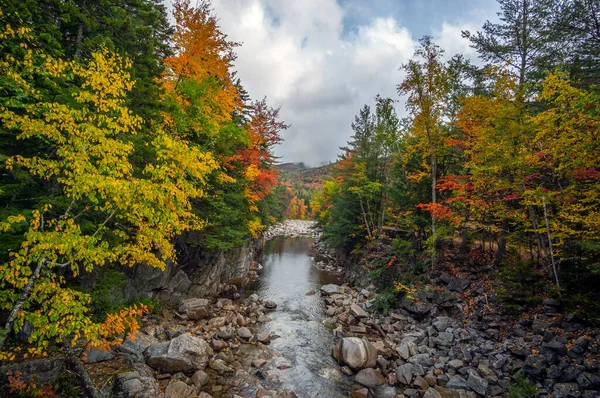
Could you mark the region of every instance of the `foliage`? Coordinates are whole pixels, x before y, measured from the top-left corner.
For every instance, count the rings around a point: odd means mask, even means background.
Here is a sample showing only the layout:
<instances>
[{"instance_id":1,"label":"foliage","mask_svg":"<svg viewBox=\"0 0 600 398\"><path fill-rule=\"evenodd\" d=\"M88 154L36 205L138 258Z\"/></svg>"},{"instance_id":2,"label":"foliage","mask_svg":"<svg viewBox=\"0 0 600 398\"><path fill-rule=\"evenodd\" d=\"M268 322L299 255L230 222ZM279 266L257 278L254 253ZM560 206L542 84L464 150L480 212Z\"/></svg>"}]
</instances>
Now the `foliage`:
<instances>
[{"instance_id":1,"label":"foliage","mask_svg":"<svg viewBox=\"0 0 600 398\"><path fill-rule=\"evenodd\" d=\"M277 181L272 150L279 141L279 131L287 127L264 99L247 105L248 96L231 72L235 46L219 28L208 1L194 7L187 0L174 3L176 30L169 29L163 7L150 0L119 0L98 16L93 13L105 3L43 2L39 11L29 3L8 6L5 20L10 22L1 33L0 60L0 129L2 174L0 182L2 253L0 260L0 307L8 313L0 345L27 322L35 328L29 340L33 348L24 355L43 354L51 344L84 341L103 349L120 344L127 335L138 330L137 319L150 309L148 305L110 300L111 294L123 288L123 269L142 263L162 269L179 258L176 244L201 245L208 249L230 249L257 235L272 221L272 190ZM71 27L62 26L61 18L74 22ZM13 359L15 352L3 352L1 357ZM92 277L95 289L83 284ZM131 18L122 18L122 11L131 12ZM21 25L25 15L31 27Z\"/></svg>"},{"instance_id":2,"label":"foliage","mask_svg":"<svg viewBox=\"0 0 600 398\"><path fill-rule=\"evenodd\" d=\"M533 383L525 376L523 372L517 372L514 376L514 381L508 385L508 396L511 398L534 398L538 396L537 389Z\"/></svg>"}]
</instances>

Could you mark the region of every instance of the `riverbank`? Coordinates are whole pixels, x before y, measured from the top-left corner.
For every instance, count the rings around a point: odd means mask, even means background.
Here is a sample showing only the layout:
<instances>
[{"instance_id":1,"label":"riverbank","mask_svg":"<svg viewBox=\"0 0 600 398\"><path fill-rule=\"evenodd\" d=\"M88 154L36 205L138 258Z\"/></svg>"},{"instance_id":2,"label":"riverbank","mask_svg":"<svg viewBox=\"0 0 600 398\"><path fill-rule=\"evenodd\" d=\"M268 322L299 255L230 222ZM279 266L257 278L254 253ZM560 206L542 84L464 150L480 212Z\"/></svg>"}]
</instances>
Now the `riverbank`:
<instances>
[{"instance_id":1,"label":"riverbank","mask_svg":"<svg viewBox=\"0 0 600 398\"><path fill-rule=\"evenodd\" d=\"M244 277L218 282L221 287L212 290L220 292L220 296L210 295L198 297L189 294L184 298L162 302L140 320L140 329L133 335L127 337L121 346L111 351L87 350L81 353L80 358L98 397L186 398L253 397L293 398L297 395L284 387L277 373L290 368L294 365L269 346L280 336L264 331L278 305L268 297L245 293L246 286L255 282L262 267L257 261L253 261ZM10 384L24 389L30 381L38 385L55 385L66 372L66 360L56 357L10 364L2 367L3 374L19 375ZM315 236L314 223L305 221L289 221L266 232L265 239L270 240L280 236Z\"/></svg>"},{"instance_id":2,"label":"riverbank","mask_svg":"<svg viewBox=\"0 0 600 398\"><path fill-rule=\"evenodd\" d=\"M456 278L444 274L413 294L412 298L404 297L397 308L386 315L373 311L376 296L374 286L326 285L320 289L329 317L324 321L333 331L336 341L333 352L340 365L340 371L352 378L356 385L351 397L423 397L428 398L501 396L578 397L600 397L599 354L600 331L577 323L571 314L559 314L557 302L546 299L543 312L516 321L502 315L491 305L485 292L476 282L476 277ZM330 251L323 251L321 245L315 245L322 252L319 263L321 268L340 272L342 268ZM524 375L527 379L519 379L518 374Z\"/></svg>"}]
</instances>

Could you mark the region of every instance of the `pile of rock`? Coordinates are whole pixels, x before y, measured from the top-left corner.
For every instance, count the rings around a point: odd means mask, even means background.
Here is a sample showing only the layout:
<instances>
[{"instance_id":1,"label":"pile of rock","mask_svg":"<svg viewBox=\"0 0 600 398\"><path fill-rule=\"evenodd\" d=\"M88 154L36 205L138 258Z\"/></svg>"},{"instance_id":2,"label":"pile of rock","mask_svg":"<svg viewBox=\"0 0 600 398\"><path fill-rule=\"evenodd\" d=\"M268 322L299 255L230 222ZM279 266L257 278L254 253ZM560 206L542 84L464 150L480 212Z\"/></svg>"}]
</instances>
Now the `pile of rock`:
<instances>
[{"instance_id":1,"label":"pile of rock","mask_svg":"<svg viewBox=\"0 0 600 398\"><path fill-rule=\"evenodd\" d=\"M278 236L299 236L318 237L320 232L316 228L317 224L315 221L305 220L288 220L270 227L263 236L265 241L266 241Z\"/></svg>"},{"instance_id":2,"label":"pile of rock","mask_svg":"<svg viewBox=\"0 0 600 398\"><path fill-rule=\"evenodd\" d=\"M461 305L458 295L445 289L431 289L420 294L418 300L404 299L400 308L387 316L367 311L373 304L373 287L359 290L345 285L325 285L320 289L327 307L326 326L330 327L339 339L333 349L333 354L340 364L342 372L353 377L356 383L362 386L353 392L353 397L365 397L369 394L379 397L458 397L503 396L510 387L511 377L520 369L536 382L541 395L555 397L598 397L600 386L598 354L599 333L577 337L561 329L562 337L557 337L558 331L550 324L541 324L537 321L513 330L499 318L490 318L477 322L463 322L457 315ZM464 290L466 281L455 281L456 290Z\"/></svg>"},{"instance_id":3,"label":"pile of rock","mask_svg":"<svg viewBox=\"0 0 600 398\"><path fill-rule=\"evenodd\" d=\"M133 338L127 339L119 349L119 358L125 356L130 364L130 370L116 375L114 386L106 385L104 395L117 397L172 398L251 396L292 398L296 395L289 390L277 391L281 386L265 377L268 368L280 366L275 353L269 350L268 345L275 336L261 331L261 324L269 321L267 314L276 309L277 304L269 300L263 300L254 294L246 299L237 301L222 298L215 300L195 298L184 299L175 311L166 313L164 317L150 316L143 319L143 326ZM98 362L114 360L115 353L98 355L94 350L87 354L88 368Z\"/></svg>"}]
</instances>

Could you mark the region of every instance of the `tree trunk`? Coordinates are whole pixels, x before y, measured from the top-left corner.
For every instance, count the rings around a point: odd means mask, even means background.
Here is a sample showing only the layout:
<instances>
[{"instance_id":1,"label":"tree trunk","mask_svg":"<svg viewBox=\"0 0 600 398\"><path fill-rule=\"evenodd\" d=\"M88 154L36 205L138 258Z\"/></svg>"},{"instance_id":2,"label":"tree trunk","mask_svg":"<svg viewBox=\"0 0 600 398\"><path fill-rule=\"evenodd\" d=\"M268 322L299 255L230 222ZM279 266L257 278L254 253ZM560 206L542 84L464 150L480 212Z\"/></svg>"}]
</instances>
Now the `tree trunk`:
<instances>
[{"instance_id":1,"label":"tree trunk","mask_svg":"<svg viewBox=\"0 0 600 398\"><path fill-rule=\"evenodd\" d=\"M2 336L0 338L0 351L2 351L6 341L14 325L14 323L23 305L28 299L36 280L46 264L46 260L47 259L43 258L38 265L30 277L27 284L23 289L21 295L13 307L8 317L6 324L5 324Z\"/></svg>"},{"instance_id":2,"label":"tree trunk","mask_svg":"<svg viewBox=\"0 0 600 398\"><path fill-rule=\"evenodd\" d=\"M436 180L437 170L437 161L434 150L433 146L431 146L431 157L432 179L431 193L432 197L432 204L435 205L436 203L436 186L437 178ZM436 220L434 215L432 213L432 247L432 271L435 269L436 263L437 239L436 232Z\"/></svg>"},{"instance_id":3,"label":"tree trunk","mask_svg":"<svg viewBox=\"0 0 600 398\"><path fill-rule=\"evenodd\" d=\"M545 197L542 197L544 214L545 224L546 224L548 241L552 267L559 296L561 295L560 288L559 277L555 260L554 256L551 236L547 212L546 202Z\"/></svg>"},{"instance_id":4,"label":"tree trunk","mask_svg":"<svg viewBox=\"0 0 600 398\"><path fill-rule=\"evenodd\" d=\"M509 221L506 217L502 219L501 229L496 257L497 261L499 262L506 256L507 252L507 238L509 226Z\"/></svg>"}]
</instances>

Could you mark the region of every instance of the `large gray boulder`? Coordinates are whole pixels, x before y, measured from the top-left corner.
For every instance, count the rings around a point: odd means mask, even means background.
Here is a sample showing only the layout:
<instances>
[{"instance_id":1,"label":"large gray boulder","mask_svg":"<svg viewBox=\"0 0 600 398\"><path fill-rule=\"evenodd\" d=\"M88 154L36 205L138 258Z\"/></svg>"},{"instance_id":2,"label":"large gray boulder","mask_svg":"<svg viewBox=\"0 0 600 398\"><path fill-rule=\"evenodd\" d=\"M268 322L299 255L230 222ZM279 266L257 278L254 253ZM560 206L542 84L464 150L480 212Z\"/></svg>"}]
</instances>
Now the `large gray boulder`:
<instances>
[{"instance_id":1,"label":"large gray boulder","mask_svg":"<svg viewBox=\"0 0 600 398\"><path fill-rule=\"evenodd\" d=\"M192 398L196 397L196 389L193 387L188 385L182 381L178 381L169 384L165 389L164 398Z\"/></svg>"},{"instance_id":2,"label":"large gray boulder","mask_svg":"<svg viewBox=\"0 0 600 398\"><path fill-rule=\"evenodd\" d=\"M328 295L340 293L341 289L339 285L332 284L322 285L321 290L322 292Z\"/></svg>"},{"instance_id":3,"label":"large gray boulder","mask_svg":"<svg viewBox=\"0 0 600 398\"><path fill-rule=\"evenodd\" d=\"M348 337L342 339L333 346L333 355L339 362L347 365L354 370L366 368L372 368L376 366L377 362L377 350L368 340L355 337Z\"/></svg>"},{"instance_id":4,"label":"large gray boulder","mask_svg":"<svg viewBox=\"0 0 600 398\"><path fill-rule=\"evenodd\" d=\"M355 381L358 383L370 388L376 388L381 385L385 383L386 380L382 374L372 368L367 368L360 370L356 376Z\"/></svg>"},{"instance_id":5,"label":"large gray boulder","mask_svg":"<svg viewBox=\"0 0 600 398\"><path fill-rule=\"evenodd\" d=\"M213 352L208 343L201 339L188 333L185 333L168 342L159 343L150 346L145 350L144 355L147 364L153 368L166 373L173 373L204 369L209 359Z\"/></svg>"},{"instance_id":6,"label":"large gray boulder","mask_svg":"<svg viewBox=\"0 0 600 398\"><path fill-rule=\"evenodd\" d=\"M200 298L190 298L182 301L181 305L179 307L178 312L189 319L193 320L197 320L205 318L208 314L209 311L210 301L206 299Z\"/></svg>"},{"instance_id":7,"label":"large gray boulder","mask_svg":"<svg viewBox=\"0 0 600 398\"><path fill-rule=\"evenodd\" d=\"M160 394L159 386L150 369L146 365L138 364L135 371L123 373L117 375L114 387L114 396L117 398L158 398Z\"/></svg>"},{"instance_id":8,"label":"large gray boulder","mask_svg":"<svg viewBox=\"0 0 600 398\"><path fill-rule=\"evenodd\" d=\"M154 337L142 332L138 331L133 337L126 339L122 345L117 350L129 355L134 362L145 362L144 351L150 346L158 343L158 340Z\"/></svg>"}]
</instances>

